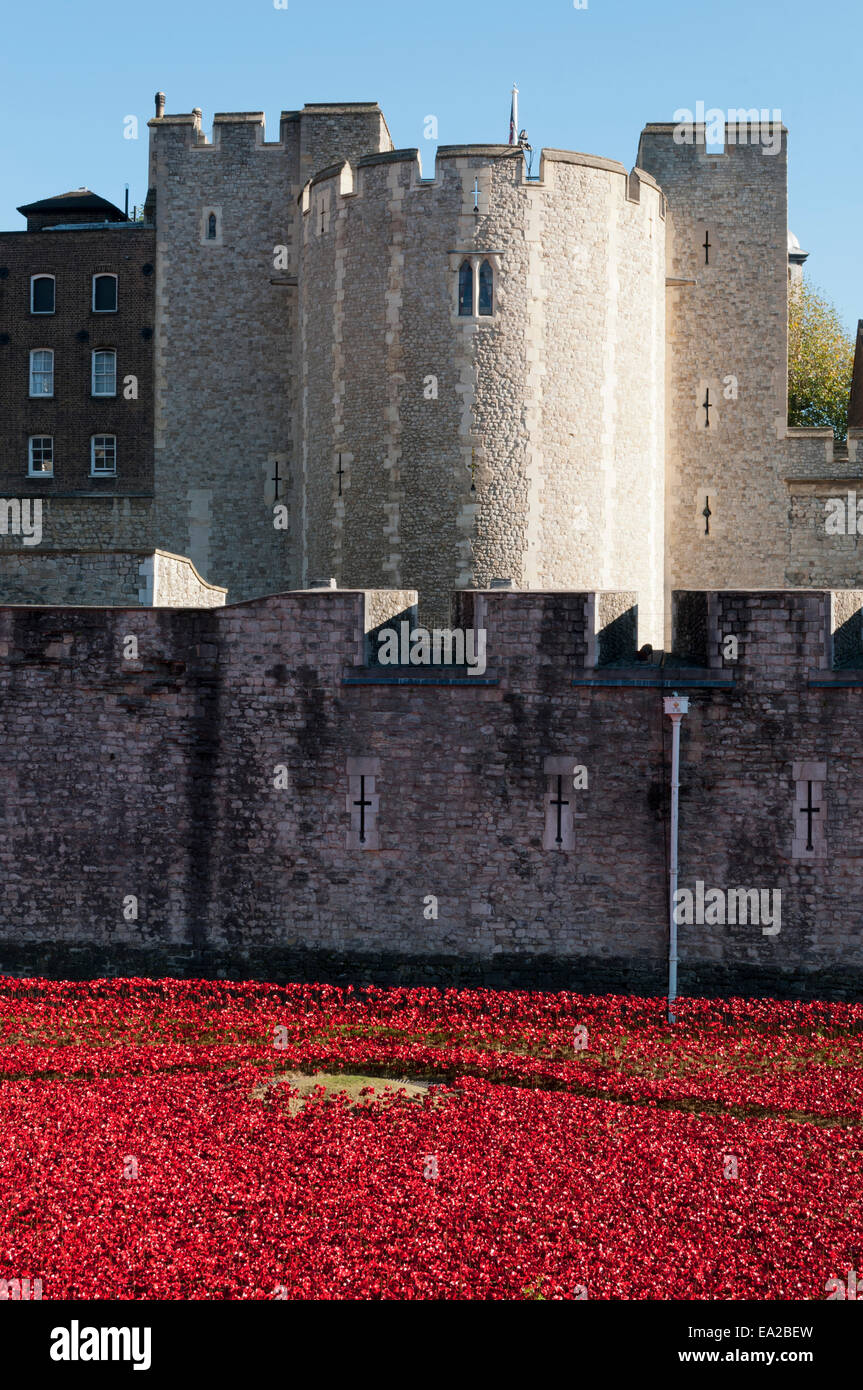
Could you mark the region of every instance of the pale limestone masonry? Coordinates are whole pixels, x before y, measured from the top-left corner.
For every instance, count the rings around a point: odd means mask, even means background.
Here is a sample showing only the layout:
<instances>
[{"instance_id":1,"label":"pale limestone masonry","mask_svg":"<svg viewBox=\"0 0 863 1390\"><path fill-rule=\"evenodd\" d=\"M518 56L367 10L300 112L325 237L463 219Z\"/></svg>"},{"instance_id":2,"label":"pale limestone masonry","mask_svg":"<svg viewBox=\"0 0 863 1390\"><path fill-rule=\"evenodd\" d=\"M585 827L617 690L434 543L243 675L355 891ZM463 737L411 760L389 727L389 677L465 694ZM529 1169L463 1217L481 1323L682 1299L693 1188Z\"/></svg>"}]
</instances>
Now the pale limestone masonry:
<instances>
[{"instance_id":1,"label":"pale limestone masonry","mask_svg":"<svg viewBox=\"0 0 863 1390\"><path fill-rule=\"evenodd\" d=\"M784 480L786 452L777 444L776 421L786 419L787 377L787 176L785 132L779 154L765 155L760 144L735 144L719 155L707 153L703 140L690 145L675 143L673 125L648 125L642 134L638 162L654 175L668 199L668 277L686 282L669 287L668 349L667 528L669 539L666 567L667 589L771 585L784 583L788 497ZM711 409L702 408L709 389ZM702 514L709 498L710 518Z\"/></svg>"},{"instance_id":2,"label":"pale limestone masonry","mask_svg":"<svg viewBox=\"0 0 863 1390\"><path fill-rule=\"evenodd\" d=\"M155 607L218 607L224 605L227 591L224 587L209 584L202 578L188 558L157 550L148 564L150 573L142 572L142 579L146 583L152 573L152 591L151 604Z\"/></svg>"},{"instance_id":3,"label":"pale limestone masonry","mask_svg":"<svg viewBox=\"0 0 863 1390\"><path fill-rule=\"evenodd\" d=\"M650 124L642 132L637 161L655 177L668 199L668 276L666 504L666 625L670 619L669 591L679 588L722 587L857 586L863 571L857 537L825 534L825 499L863 485L862 429L849 429L847 449L835 448L831 429L792 429L787 426L787 310L789 246L787 223L787 132L782 127L779 151L766 154L755 127L740 127L738 139L719 154L707 153L701 126L693 145L675 143L673 124Z\"/></svg>"},{"instance_id":4,"label":"pale limestone masonry","mask_svg":"<svg viewBox=\"0 0 863 1390\"><path fill-rule=\"evenodd\" d=\"M290 587L301 579L295 554L296 516L287 531L274 528L273 497L292 502L292 461L297 459L298 363L296 350L297 198L304 175L338 157L353 158L390 143L381 112L374 103L352 103L282 113L278 140L266 141L263 113L216 114L210 140L202 130L200 112L151 120L150 212L157 227L156 415L155 428L155 534L160 545L190 557L207 580L226 584L234 600ZM215 213L215 237L207 239L209 213ZM274 483L272 465L278 462L280 478Z\"/></svg>"},{"instance_id":5,"label":"pale limestone masonry","mask_svg":"<svg viewBox=\"0 0 863 1390\"><path fill-rule=\"evenodd\" d=\"M309 571L339 570L339 582L418 587L423 622L448 622L451 588L484 586L497 576L512 577L517 587L582 587L598 577L606 586L639 590L642 632L660 643L662 594L665 245L662 195L652 179L605 160L544 150L539 181L527 181L522 153L506 146L441 148L433 179L422 180L416 150L378 154L321 173L304 189L300 274L301 351L304 365L303 506ZM465 256L489 257L495 272L493 315L459 318L457 311L458 270ZM350 499L341 509L332 479L340 448L350 451ZM480 193L478 218L474 213L474 184Z\"/></svg>"}]
</instances>

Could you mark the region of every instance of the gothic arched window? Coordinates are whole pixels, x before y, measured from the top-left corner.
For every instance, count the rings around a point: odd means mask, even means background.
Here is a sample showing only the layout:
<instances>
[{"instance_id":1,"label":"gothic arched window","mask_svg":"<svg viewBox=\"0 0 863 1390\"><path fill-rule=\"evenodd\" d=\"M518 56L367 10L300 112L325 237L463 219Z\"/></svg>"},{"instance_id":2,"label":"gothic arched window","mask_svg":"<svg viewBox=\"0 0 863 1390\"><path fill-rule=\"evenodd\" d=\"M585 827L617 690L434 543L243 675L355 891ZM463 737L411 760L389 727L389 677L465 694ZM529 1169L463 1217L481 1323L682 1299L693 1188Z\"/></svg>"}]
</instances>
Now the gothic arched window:
<instances>
[{"instance_id":1,"label":"gothic arched window","mask_svg":"<svg viewBox=\"0 0 863 1390\"><path fill-rule=\"evenodd\" d=\"M489 260L484 260L481 264L479 270L478 311L479 315L487 316L493 314L493 272Z\"/></svg>"},{"instance_id":2,"label":"gothic arched window","mask_svg":"<svg viewBox=\"0 0 863 1390\"><path fill-rule=\"evenodd\" d=\"M465 259L462 263L459 270L458 310L459 316L473 316L473 267L469 260Z\"/></svg>"},{"instance_id":3,"label":"gothic arched window","mask_svg":"<svg viewBox=\"0 0 863 1390\"><path fill-rule=\"evenodd\" d=\"M217 236L217 218L215 213L211 212L208 217L207 226L207 239L211 240L215 240Z\"/></svg>"}]
</instances>

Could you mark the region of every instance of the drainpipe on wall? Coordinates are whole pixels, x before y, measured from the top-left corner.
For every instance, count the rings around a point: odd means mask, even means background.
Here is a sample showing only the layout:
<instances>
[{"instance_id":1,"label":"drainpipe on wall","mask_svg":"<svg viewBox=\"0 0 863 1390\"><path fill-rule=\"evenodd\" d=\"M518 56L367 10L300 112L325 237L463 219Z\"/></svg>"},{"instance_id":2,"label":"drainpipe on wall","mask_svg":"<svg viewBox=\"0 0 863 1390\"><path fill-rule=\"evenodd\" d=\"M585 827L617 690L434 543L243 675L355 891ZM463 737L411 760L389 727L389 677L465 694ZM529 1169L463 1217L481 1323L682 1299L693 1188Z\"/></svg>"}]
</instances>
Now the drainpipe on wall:
<instances>
[{"instance_id":1,"label":"drainpipe on wall","mask_svg":"<svg viewBox=\"0 0 863 1390\"><path fill-rule=\"evenodd\" d=\"M678 875L678 827L680 728L681 719L688 712L689 698L676 693L664 699L664 713L672 718L671 812L670 833L669 882L669 948L668 971L668 1021L673 1024L676 1020L674 1010L677 991L678 941L677 935L676 898Z\"/></svg>"}]
</instances>

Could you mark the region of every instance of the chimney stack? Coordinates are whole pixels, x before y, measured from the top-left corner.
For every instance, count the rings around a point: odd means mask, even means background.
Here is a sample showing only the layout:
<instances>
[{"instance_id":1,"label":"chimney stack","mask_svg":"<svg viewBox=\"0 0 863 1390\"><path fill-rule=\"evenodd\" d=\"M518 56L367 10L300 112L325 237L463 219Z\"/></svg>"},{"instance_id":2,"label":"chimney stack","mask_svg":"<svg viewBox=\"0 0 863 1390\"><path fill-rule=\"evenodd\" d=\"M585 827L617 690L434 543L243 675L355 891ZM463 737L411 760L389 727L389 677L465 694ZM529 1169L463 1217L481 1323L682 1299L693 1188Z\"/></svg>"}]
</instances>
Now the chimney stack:
<instances>
[{"instance_id":1,"label":"chimney stack","mask_svg":"<svg viewBox=\"0 0 863 1390\"><path fill-rule=\"evenodd\" d=\"M166 98L164 92L159 91L155 95L155 115L157 119L161 118L164 114Z\"/></svg>"}]
</instances>

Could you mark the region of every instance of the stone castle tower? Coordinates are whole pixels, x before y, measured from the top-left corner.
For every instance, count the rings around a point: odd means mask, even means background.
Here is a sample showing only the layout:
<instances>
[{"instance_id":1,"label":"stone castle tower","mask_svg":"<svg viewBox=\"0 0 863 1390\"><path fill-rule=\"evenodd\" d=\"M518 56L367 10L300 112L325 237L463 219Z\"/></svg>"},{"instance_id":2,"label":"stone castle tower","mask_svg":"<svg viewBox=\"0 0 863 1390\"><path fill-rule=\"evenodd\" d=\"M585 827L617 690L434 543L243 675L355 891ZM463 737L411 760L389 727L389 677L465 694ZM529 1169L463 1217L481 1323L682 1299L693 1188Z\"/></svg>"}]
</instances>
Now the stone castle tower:
<instances>
[{"instance_id":1,"label":"stone castle tower","mask_svg":"<svg viewBox=\"0 0 863 1390\"><path fill-rule=\"evenodd\" d=\"M643 624L654 630L662 608L665 255L665 201L654 180L602 159L544 150L539 180L528 180L522 151L508 146L443 147L432 178L422 179L417 150L395 151L377 106L309 107L282 117L279 143L266 143L262 115L216 116L212 143L200 133L200 113L152 121L151 196L157 243L156 420L155 425L156 529L162 546L185 555L238 599L332 575L341 586L419 588L426 617L448 619L450 591L508 577L516 587L574 587L592 582L639 592ZM291 514L288 535L273 527L272 504L284 498ZM459 293L467 275L476 286L472 305Z\"/></svg>"},{"instance_id":2,"label":"stone castle tower","mask_svg":"<svg viewBox=\"0 0 863 1390\"><path fill-rule=\"evenodd\" d=\"M150 174L147 213L155 221L157 281L154 426L155 534L166 549L189 556L204 578L220 575L233 600L296 587L300 580L301 516L298 490L303 370L299 350L298 272L300 219L297 202L307 179L337 158L357 160L371 151L392 148L381 110L373 103L307 106L303 112L283 112L277 141L266 141L263 113L217 114L210 141L202 131L200 109L188 115L165 115L160 94L151 128ZM291 530L275 530L272 505L281 499L290 507Z\"/></svg>"},{"instance_id":3,"label":"stone castle tower","mask_svg":"<svg viewBox=\"0 0 863 1390\"><path fill-rule=\"evenodd\" d=\"M263 113L217 114L208 140L200 112L167 116L159 93L153 121L145 222L155 239L152 353L152 492L127 501L115 550L128 546L130 524L142 546L192 561L210 596L178 591L176 602L239 600L334 579L339 587L418 589L423 622L447 622L452 591L508 579L516 589L614 589L638 595L640 640L667 646L671 590L732 586L857 586L861 581L855 538L825 534L824 499L860 478L858 423L835 449L830 430L790 430L786 423L788 283L806 256L788 233L786 132L762 144L759 126L731 126L723 153L709 153L701 126L687 142L673 125L646 125L632 172L608 159L545 148L532 178L518 147L487 145L439 147L433 175L423 179L417 150L396 150L376 103L314 104L282 114L278 140L266 141ZM158 602L152 582L139 593L94 589L94 602ZM66 526L58 589L39 598L63 602L62 565L77 565ZM10 581L4 555L16 538L2 537L0 579ZM6 582L0 598L29 598ZM42 549L57 547L48 525Z\"/></svg>"},{"instance_id":4,"label":"stone castle tower","mask_svg":"<svg viewBox=\"0 0 863 1390\"><path fill-rule=\"evenodd\" d=\"M304 373L300 484L304 521L304 571L334 574L345 584L418 588L430 614L446 620L450 592L507 577L522 588L580 588L599 575L604 588L639 590L642 620L649 629L658 621L662 603L665 284L664 200L654 180L603 160L546 149L537 182L528 181L522 151L506 146L439 149L434 179L422 180L416 150L380 154L318 174L303 191L300 260L300 354ZM341 454L342 499L335 482Z\"/></svg>"},{"instance_id":5,"label":"stone castle tower","mask_svg":"<svg viewBox=\"0 0 863 1390\"><path fill-rule=\"evenodd\" d=\"M533 179L517 146L440 146L432 177L423 178L417 150L395 150L377 105L309 106L283 115L278 144L266 143L262 115L217 116L211 144L201 135L200 113L151 121L159 299L156 356L156 510L158 542L190 558L234 599L334 578L341 587L417 588L424 620L447 621L452 590L487 587L496 577L528 589L599 587L638 593L640 639L664 645L672 589L860 583L856 552L823 530L823 494L855 472L859 429L835 452L830 431L787 428L787 293L802 254L787 227L787 136L783 127L767 145L758 125L731 127L723 153L709 153L701 127L683 142L671 123L645 126L633 171L609 159L545 148ZM290 530L273 529L272 503L288 506Z\"/></svg>"}]
</instances>

